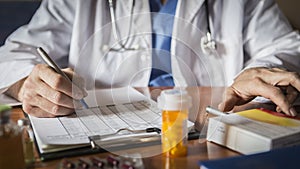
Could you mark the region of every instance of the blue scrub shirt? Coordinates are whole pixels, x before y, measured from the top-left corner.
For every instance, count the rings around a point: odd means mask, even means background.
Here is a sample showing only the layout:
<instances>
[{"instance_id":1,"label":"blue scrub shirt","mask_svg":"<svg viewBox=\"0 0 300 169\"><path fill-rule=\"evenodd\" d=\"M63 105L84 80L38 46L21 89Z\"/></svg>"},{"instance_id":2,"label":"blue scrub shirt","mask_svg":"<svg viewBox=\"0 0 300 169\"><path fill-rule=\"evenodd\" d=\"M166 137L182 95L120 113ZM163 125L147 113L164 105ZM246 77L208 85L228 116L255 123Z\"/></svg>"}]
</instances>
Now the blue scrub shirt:
<instances>
[{"instance_id":1,"label":"blue scrub shirt","mask_svg":"<svg viewBox=\"0 0 300 169\"><path fill-rule=\"evenodd\" d=\"M177 0L169 0L163 5L160 0L149 0L150 6L150 10L152 13L151 17L152 25L152 44L153 48L152 55L152 69L150 78L149 82L149 86L174 86L174 83L172 75L171 64L171 60L170 51L173 27L175 13L177 4Z\"/></svg>"}]
</instances>

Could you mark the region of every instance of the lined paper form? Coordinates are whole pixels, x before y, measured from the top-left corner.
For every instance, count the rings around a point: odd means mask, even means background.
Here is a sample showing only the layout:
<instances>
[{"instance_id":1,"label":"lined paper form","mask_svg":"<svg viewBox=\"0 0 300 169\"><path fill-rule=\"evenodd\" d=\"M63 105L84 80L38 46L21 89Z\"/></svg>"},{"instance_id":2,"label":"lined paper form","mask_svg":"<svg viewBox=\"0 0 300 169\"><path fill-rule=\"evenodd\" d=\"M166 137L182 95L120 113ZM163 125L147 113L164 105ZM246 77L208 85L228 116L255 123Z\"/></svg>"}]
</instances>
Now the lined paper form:
<instances>
[{"instance_id":1,"label":"lined paper form","mask_svg":"<svg viewBox=\"0 0 300 169\"><path fill-rule=\"evenodd\" d=\"M128 128L132 130L143 130L147 128L154 127L161 128L161 112L157 107L155 102L151 100L132 88L121 88L114 90L102 90L94 91L85 99L91 108L89 109L76 110L76 114L69 116L54 118L38 118L31 116L30 117L37 141L39 145L40 152L44 152L53 151L54 146L63 147L81 145L85 145L89 144L88 136L113 134L118 130L122 128ZM119 133L121 137L129 134L125 132ZM100 98L101 104L95 104ZM156 133L144 133L148 135L151 134L158 134ZM188 126L192 126L191 122Z\"/></svg>"},{"instance_id":2,"label":"lined paper form","mask_svg":"<svg viewBox=\"0 0 300 169\"><path fill-rule=\"evenodd\" d=\"M53 118L41 118L31 117L32 124L41 142L46 145L61 145L82 144L86 144L90 142L87 136L112 134L121 128L128 128L132 130L142 130L151 127L155 127L160 128L161 124L160 112L157 108L153 107L147 107L150 105L145 101L139 101L141 102L127 103L123 104L106 106L102 106L98 108L79 110L73 115L65 117Z\"/></svg>"}]
</instances>

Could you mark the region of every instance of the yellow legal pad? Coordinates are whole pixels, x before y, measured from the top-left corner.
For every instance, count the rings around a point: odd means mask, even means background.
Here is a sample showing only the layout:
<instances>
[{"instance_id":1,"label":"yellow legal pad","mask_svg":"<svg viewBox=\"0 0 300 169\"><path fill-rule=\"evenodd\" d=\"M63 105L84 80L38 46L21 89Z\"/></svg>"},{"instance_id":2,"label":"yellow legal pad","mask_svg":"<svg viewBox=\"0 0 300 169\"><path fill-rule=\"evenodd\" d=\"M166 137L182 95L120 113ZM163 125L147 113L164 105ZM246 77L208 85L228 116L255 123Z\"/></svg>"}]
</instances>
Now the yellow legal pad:
<instances>
[{"instance_id":1,"label":"yellow legal pad","mask_svg":"<svg viewBox=\"0 0 300 169\"><path fill-rule=\"evenodd\" d=\"M295 127L300 126L300 120L298 120L288 117L278 116L276 112L268 112L262 109L253 109L249 110L243 111L236 113L239 114L241 116L251 119L267 123L283 126L290 127Z\"/></svg>"}]
</instances>

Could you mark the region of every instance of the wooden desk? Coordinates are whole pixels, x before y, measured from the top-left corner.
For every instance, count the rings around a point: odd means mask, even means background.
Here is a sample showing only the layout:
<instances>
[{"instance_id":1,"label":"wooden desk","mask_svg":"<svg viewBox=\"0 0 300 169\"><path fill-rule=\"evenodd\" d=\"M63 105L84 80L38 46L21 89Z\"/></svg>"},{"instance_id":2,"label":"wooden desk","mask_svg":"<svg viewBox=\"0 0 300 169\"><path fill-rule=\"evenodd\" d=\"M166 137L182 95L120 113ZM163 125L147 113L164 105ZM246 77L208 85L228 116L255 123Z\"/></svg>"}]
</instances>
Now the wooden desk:
<instances>
[{"instance_id":1,"label":"wooden desk","mask_svg":"<svg viewBox=\"0 0 300 169\"><path fill-rule=\"evenodd\" d=\"M157 152L161 152L160 145L132 149L128 150L123 150L116 153L123 154L133 152L139 152L142 154L158 154L156 155L143 158L144 165L146 169L165 168L199 168L198 163L201 160L215 159L234 156L240 155L239 154L228 149L209 142L206 142L204 138L200 140L192 140L188 142L188 156L180 158L167 158ZM189 94L193 96L193 107L190 114L190 119L194 121L197 128L201 129L206 119L205 110L205 106L211 105L216 107L222 98L223 88L196 87L191 87L187 89ZM58 168L63 159L59 159L57 160L49 161L45 162L37 161L35 164L34 168L39 169L43 169ZM162 88L137 88L140 92L146 95L150 95L154 99L158 96ZM78 157L67 158L71 160L76 160L80 158L89 158L95 156L102 158L106 157L111 153L98 153L100 154L89 155ZM21 108L14 108L12 112L12 119L16 120L23 116ZM247 108L255 107L255 105L247 105ZM236 109L242 109L245 107L239 107Z\"/></svg>"}]
</instances>

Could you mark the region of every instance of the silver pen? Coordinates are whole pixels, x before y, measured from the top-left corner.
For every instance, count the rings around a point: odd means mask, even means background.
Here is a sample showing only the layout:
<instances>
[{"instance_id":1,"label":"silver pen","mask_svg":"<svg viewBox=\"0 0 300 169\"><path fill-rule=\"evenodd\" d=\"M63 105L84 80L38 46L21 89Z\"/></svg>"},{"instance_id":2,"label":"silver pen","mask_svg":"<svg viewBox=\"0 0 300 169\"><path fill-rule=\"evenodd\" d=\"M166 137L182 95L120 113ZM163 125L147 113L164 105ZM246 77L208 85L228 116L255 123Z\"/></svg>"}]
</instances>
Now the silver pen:
<instances>
[{"instance_id":1,"label":"silver pen","mask_svg":"<svg viewBox=\"0 0 300 169\"><path fill-rule=\"evenodd\" d=\"M230 113L220 111L209 106L206 107L206 112L213 115L220 116L224 115L228 115Z\"/></svg>"},{"instance_id":2,"label":"silver pen","mask_svg":"<svg viewBox=\"0 0 300 169\"><path fill-rule=\"evenodd\" d=\"M61 69L49 56L40 46L39 48L38 46L37 51L46 64L47 64L54 69L57 73L61 75L65 78L71 83L74 83L71 80ZM83 107L87 109L89 108L87 104L84 100L85 99L80 99L82 100L79 100Z\"/></svg>"}]
</instances>

